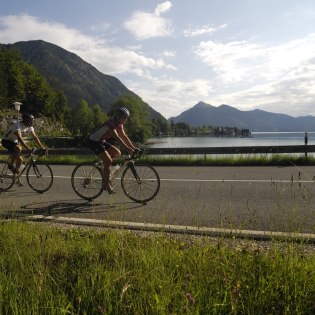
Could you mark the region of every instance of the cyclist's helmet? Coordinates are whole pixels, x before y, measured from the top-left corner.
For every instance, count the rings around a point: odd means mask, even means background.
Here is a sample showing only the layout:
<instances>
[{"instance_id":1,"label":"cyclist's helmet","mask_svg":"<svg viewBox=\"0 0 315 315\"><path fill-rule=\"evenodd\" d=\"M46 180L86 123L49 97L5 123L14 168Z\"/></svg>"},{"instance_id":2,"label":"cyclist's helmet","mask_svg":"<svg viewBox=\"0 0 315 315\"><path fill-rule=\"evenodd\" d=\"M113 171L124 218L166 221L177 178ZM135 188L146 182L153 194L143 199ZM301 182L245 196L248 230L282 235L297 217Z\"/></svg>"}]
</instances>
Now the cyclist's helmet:
<instances>
[{"instance_id":1,"label":"cyclist's helmet","mask_svg":"<svg viewBox=\"0 0 315 315\"><path fill-rule=\"evenodd\" d=\"M122 108L119 108L114 112L113 119L118 122L121 118L125 118L130 116L130 113L128 109L124 107L120 107Z\"/></svg>"},{"instance_id":2,"label":"cyclist's helmet","mask_svg":"<svg viewBox=\"0 0 315 315\"><path fill-rule=\"evenodd\" d=\"M122 108L117 109L117 113L122 117L129 117L130 115L130 114L129 110L125 107L120 107Z\"/></svg>"},{"instance_id":3,"label":"cyclist's helmet","mask_svg":"<svg viewBox=\"0 0 315 315\"><path fill-rule=\"evenodd\" d=\"M34 117L34 116L28 113L23 113L22 116L22 120L27 126L31 126L33 125Z\"/></svg>"}]
</instances>

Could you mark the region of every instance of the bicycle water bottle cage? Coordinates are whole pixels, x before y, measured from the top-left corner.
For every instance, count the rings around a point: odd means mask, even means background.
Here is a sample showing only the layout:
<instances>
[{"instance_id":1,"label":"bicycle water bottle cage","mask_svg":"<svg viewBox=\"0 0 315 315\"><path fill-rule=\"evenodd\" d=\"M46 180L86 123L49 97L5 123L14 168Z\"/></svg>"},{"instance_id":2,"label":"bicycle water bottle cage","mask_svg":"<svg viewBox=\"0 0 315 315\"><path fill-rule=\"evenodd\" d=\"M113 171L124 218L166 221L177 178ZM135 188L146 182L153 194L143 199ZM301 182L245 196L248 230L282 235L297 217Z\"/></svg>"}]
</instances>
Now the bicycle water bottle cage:
<instances>
[{"instance_id":1,"label":"bicycle water bottle cage","mask_svg":"<svg viewBox=\"0 0 315 315\"><path fill-rule=\"evenodd\" d=\"M127 166L133 166L135 162L133 161L129 161L127 164Z\"/></svg>"}]
</instances>

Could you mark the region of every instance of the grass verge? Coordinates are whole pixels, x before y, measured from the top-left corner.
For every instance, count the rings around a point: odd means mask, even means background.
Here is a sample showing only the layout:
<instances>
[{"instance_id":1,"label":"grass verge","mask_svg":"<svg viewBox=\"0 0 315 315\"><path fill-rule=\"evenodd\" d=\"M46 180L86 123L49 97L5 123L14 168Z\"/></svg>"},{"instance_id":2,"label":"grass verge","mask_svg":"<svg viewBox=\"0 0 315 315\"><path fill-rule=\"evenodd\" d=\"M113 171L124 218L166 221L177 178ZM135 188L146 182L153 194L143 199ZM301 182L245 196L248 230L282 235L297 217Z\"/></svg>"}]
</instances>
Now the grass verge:
<instances>
[{"instance_id":1,"label":"grass verge","mask_svg":"<svg viewBox=\"0 0 315 315\"><path fill-rule=\"evenodd\" d=\"M210 240L205 238L177 237L164 234L141 234L124 231L110 231L87 229L49 227L31 223L11 221L0 222L0 313L7 314L221 314L315 314L315 254L308 252L302 244L293 244L288 241L281 243L274 242L263 248L258 244L249 242L230 244L223 239Z\"/></svg>"},{"instance_id":2,"label":"grass verge","mask_svg":"<svg viewBox=\"0 0 315 315\"><path fill-rule=\"evenodd\" d=\"M145 162L155 166L290 166L294 165L305 166L315 166L315 157L311 156L307 157L303 156L285 155L274 155L270 156L262 155L252 155L230 156L231 155L215 157L208 156L206 157L184 156L148 156L150 155L141 157L141 162ZM44 159L50 164L71 165L78 164L84 162L93 162L97 161L96 155L86 156L74 156L66 155L64 156L48 156L43 158L39 158L39 160ZM0 160L7 160L7 156L0 156Z\"/></svg>"}]
</instances>

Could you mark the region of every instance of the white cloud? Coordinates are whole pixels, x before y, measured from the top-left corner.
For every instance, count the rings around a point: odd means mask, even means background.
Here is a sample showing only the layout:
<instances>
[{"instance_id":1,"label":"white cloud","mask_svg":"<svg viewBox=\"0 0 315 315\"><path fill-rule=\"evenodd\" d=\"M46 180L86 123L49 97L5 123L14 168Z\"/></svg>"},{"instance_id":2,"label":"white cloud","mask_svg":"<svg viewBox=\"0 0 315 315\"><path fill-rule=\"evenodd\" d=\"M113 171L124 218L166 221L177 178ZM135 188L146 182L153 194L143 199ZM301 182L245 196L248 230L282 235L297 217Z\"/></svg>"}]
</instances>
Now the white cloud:
<instances>
[{"instance_id":1,"label":"white cloud","mask_svg":"<svg viewBox=\"0 0 315 315\"><path fill-rule=\"evenodd\" d=\"M175 51L167 50L168 51L164 51L163 54L164 56L169 57L175 57L176 56L176 52Z\"/></svg>"},{"instance_id":2,"label":"white cloud","mask_svg":"<svg viewBox=\"0 0 315 315\"><path fill-rule=\"evenodd\" d=\"M191 28L184 30L183 34L184 34L185 37L195 37L206 34L211 35L215 33L217 31L227 26L227 24L224 24L218 27L213 27L209 25L207 25L200 27Z\"/></svg>"},{"instance_id":3,"label":"white cloud","mask_svg":"<svg viewBox=\"0 0 315 315\"><path fill-rule=\"evenodd\" d=\"M308 114L315 114L315 37L314 33L305 37L274 46L263 45L244 41L238 42L219 43L213 41L201 42L195 50L197 56L216 73L216 78L213 82L215 89L221 92L211 96L211 101L218 105L224 103L243 109L251 109L258 108L273 112L278 112L296 116Z\"/></svg>"},{"instance_id":4,"label":"white cloud","mask_svg":"<svg viewBox=\"0 0 315 315\"><path fill-rule=\"evenodd\" d=\"M292 116L300 116L308 114L315 115L315 60L311 59L302 66L289 71L286 76L264 84L257 84L234 93L222 94L212 99L216 104L220 104L224 103L236 106L241 109L246 110L257 108L263 109L267 111L274 112L285 113Z\"/></svg>"},{"instance_id":5,"label":"white cloud","mask_svg":"<svg viewBox=\"0 0 315 315\"><path fill-rule=\"evenodd\" d=\"M124 23L124 27L130 32L139 40L143 40L155 37L162 37L171 35L173 31L171 21L162 17L161 18L161 14L166 12L171 8L171 4L168 0L158 5L153 13L149 13L141 11L137 11L133 13L131 17Z\"/></svg>"},{"instance_id":6,"label":"white cloud","mask_svg":"<svg viewBox=\"0 0 315 315\"><path fill-rule=\"evenodd\" d=\"M152 78L140 83L135 81L128 82L128 86L136 93L141 96L143 100L151 105L156 110L163 114L167 118L172 116L176 116L183 111L193 106L200 100L208 99L213 91L211 82L207 80L197 79L193 79L190 81L183 81L165 77L163 78Z\"/></svg>"},{"instance_id":7,"label":"white cloud","mask_svg":"<svg viewBox=\"0 0 315 315\"><path fill-rule=\"evenodd\" d=\"M85 35L75 29L68 28L64 25L59 23L42 21L35 17L25 14L0 17L0 43L14 43L18 41L35 40L41 39L57 45L78 55L104 73L109 74L116 74L129 72L137 74L142 72L146 69L169 69L173 70L177 69L173 65L165 63L162 59L154 59L143 55L139 52L129 49L123 49L119 47L112 46L103 39L98 38Z\"/></svg>"},{"instance_id":8,"label":"white cloud","mask_svg":"<svg viewBox=\"0 0 315 315\"><path fill-rule=\"evenodd\" d=\"M264 45L244 41L221 43L212 41L202 42L195 48L194 52L202 61L205 64L212 68L223 81L227 83L245 81L252 82L255 80L261 80L267 82L280 79L293 69L301 66L303 62L315 55L315 33L302 39L296 40L280 45L268 47Z\"/></svg>"},{"instance_id":9,"label":"white cloud","mask_svg":"<svg viewBox=\"0 0 315 315\"><path fill-rule=\"evenodd\" d=\"M41 39L46 40L61 46L66 49L76 50L77 49L86 49L91 46L97 46L104 43L103 41L84 35L75 29L65 27L63 24L52 22L44 22L35 17L25 14L20 15L15 15L0 17L0 42L5 43L13 43L19 41L34 40Z\"/></svg>"},{"instance_id":10,"label":"white cloud","mask_svg":"<svg viewBox=\"0 0 315 315\"><path fill-rule=\"evenodd\" d=\"M154 12L155 14L155 15L159 16L163 13L166 12L171 9L172 5L173 4L169 1L166 1L162 3L157 6Z\"/></svg>"}]
</instances>

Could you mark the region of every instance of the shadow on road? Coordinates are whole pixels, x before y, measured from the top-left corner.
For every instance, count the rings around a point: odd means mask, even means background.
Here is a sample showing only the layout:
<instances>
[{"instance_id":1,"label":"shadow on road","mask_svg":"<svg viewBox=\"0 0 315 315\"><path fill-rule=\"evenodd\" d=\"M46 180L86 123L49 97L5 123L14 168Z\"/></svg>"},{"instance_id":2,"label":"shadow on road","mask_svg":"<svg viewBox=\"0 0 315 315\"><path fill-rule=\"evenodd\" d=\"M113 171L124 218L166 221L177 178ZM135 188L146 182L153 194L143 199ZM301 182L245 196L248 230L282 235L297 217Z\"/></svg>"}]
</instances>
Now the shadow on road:
<instances>
[{"instance_id":1,"label":"shadow on road","mask_svg":"<svg viewBox=\"0 0 315 315\"><path fill-rule=\"evenodd\" d=\"M11 210L0 211L0 218L5 219L11 219L24 217L32 215L39 215L50 216L66 214L77 214L79 213L84 214L107 213L119 211L127 211L139 208L145 206L144 204L138 204L134 202L123 202L101 203L84 201L80 201L76 200L61 201L55 202L41 202L35 203L33 202L29 204L21 205L18 210L10 211Z\"/></svg>"}]
</instances>

